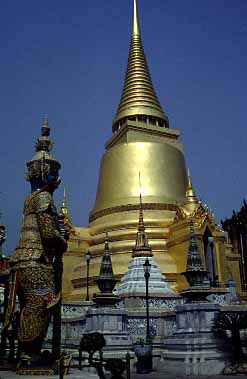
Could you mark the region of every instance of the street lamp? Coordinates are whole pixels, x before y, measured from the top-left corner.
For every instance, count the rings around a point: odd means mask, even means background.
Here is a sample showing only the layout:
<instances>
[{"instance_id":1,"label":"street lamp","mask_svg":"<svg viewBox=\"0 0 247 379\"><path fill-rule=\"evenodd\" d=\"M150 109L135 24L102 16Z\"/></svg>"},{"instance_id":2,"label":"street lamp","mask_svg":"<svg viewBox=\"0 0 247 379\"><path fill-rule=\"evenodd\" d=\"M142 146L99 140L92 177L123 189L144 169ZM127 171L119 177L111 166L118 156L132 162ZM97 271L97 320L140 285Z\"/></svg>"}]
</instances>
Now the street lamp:
<instances>
[{"instance_id":1,"label":"street lamp","mask_svg":"<svg viewBox=\"0 0 247 379\"><path fill-rule=\"evenodd\" d=\"M149 316L149 299L148 282L150 276L151 266L151 265L147 257L146 260L143 266L144 270L144 275L146 283L146 319L147 325L146 336L147 340L150 336Z\"/></svg>"},{"instance_id":2,"label":"street lamp","mask_svg":"<svg viewBox=\"0 0 247 379\"><path fill-rule=\"evenodd\" d=\"M86 301L89 301L89 266L91 258L91 255L89 251L88 251L85 257L86 257L87 271L86 275L87 277L87 288Z\"/></svg>"}]
</instances>

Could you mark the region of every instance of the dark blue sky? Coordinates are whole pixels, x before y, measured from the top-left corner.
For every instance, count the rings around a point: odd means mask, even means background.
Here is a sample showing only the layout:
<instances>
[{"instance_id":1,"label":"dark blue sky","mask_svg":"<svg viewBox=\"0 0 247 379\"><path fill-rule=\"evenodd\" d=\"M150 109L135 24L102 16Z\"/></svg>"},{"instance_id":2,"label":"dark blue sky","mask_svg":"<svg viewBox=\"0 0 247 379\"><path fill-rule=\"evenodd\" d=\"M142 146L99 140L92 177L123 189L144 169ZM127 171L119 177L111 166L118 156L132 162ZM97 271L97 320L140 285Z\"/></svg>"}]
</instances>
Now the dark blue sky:
<instances>
[{"instance_id":1,"label":"dark blue sky","mask_svg":"<svg viewBox=\"0 0 247 379\"><path fill-rule=\"evenodd\" d=\"M105 142L111 134L111 124L119 102L126 66L131 28L132 0L51 0L10 0L0 3L0 109L1 131L1 164L0 207L3 212L3 222L7 225L8 239L4 250L10 254L18 239L24 198L29 190L29 185L25 180L26 163L34 154L34 145L39 133L43 113L48 113L54 146L53 155L62 162L61 176L68 193L68 203L72 220L75 225L87 226L89 212L93 206L97 184L99 165ZM231 214L233 208L239 208L246 193L246 151L247 133L246 129L247 69L247 0L139 0L139 15L144 46L155 87L161 103L169 118L171 127L181 131L187 165L191 168L193 182L198 195L212 208L219 220ZM56 200L58 205L62 196L62 187L57 191Z\"/></svg>"}]
</instances>

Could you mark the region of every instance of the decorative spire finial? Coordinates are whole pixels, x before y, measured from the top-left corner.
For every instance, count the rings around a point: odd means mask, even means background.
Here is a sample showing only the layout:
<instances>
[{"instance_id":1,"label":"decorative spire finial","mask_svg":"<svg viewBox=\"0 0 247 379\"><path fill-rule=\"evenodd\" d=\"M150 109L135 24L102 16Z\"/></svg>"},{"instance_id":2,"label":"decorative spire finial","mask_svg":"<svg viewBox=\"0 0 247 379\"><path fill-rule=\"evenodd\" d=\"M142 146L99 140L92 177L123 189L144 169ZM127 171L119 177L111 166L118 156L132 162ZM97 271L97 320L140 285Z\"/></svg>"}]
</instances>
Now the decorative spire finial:
<instances>
[{"instance_id":1,"label":"decorative spire finial","mask_svg":"<svg viewBox=\"0 0 247 379\"><path fill-rule=\"evenodd\" d=\"M49 126L48 115L46 114L43 115L43 120L41 128L41 137L38 138L36 145L36 151L45 151L49 152L51 151L53 147L53 143L51 142L49 138L50 134L50 130Z\"/></svg>"},{"instance_id":2,"label":"decorative spire finial","mask_svg":"<svg viewBox=\"0 0 247 379\"><path fill-rule=\"evenodd\" d=\"M104 250L106 252L109 254L109 240L108 233L106 230L105 235Z\"/></svg>"},{"instance_id":3,"label":"decorative spire finial","mask_svg":"<svg viewBox=\"0 0 247 379\"><path fill-rule=\"evenodd\" d=\"M137 1L134 0L133 5L133 23L132 28L131 43L129 52L128 63L123 91L117 113L113 122L113 132L115 132L124 124L127 119L138 121L153 125L164 127L169 127L169 121L161 106L153 85L142 43L139 25L137 5Z\"/></svg>"},{"instance_id":4,"label":"decorative spire finial","mask_svg":"<svg viewBox=\"0 0 247 379\"><path fill-rule=\"evenodd\" d=\"M110 255L109 244L108 234L106 231L105 235L104 246L104 251L100 269L100 273L99 278L102 279L107 279L112 278L110 279L115 279L114 277L111 259Z\"/></svg>"},{"instance_id":5,"label":"decorative spire finial","mask_svg":"<svg viewBox=\"0 0 247 379\"><path fill-rule=\"evenodd\" d=\"M141 180L141 174L139 171L139 180L140 194L139 211L139 220L138 231L145 231L144 221L143 210L142 197Z\"/></svg>"},{"instance_id":6,"label":"decorative spire finial","mask_svg":"<svg viewBox=\"0 0 247 379\"><path fill-rule=\"evenodd\" d=\"M61 212L65 215L63 216L68 215L67 203L66 190L64 186L64 190L63 197L61 207Z\"/></svg>"},{"instance_id":7,"label":"decorative spire finial","mask_svg":"<svg viewBox=\"0 0 247 379\"><path fill-rule=\"evenodd\" d=\"M36 149L39 148L43 149L44 147L39 144L40 140L42 137L46 137L47 141L50 134L50 130L49 126L48 115L45 113L44 112L43 119L41 130L41 138L39 138L38 143L36 145ZM50 151L52 149L53 145L49 140L50 144L50 145L47 144L47 148L51 149L47 151ZM44 138L43 139L44 141Z\"/></svg>"},{"instance_id":8,"label":"decorative spire finial","mask_svg":"<svg viewBox=\"0 0 247 379\"><path fill-rule=\"evenodd\" d=\"M139 23L138 16L137 4L137 0L134 0L134 4L132 5L134 5L133 18L132 35L132 36L136 35L140 35Z\"/></svg>"},{"instance_id":9,"label":"decorative spire finial","mask_svg":"<svg viewBox=\"0 0 247 379\"><path fill-rule=\"evenodd\" d=\"M140 193L139 214L139 218L138 229L136 239L136 244L133 250L133 252L132 257L145 256L153 256L151 248L148 243L148 238L145 229L144 221L143 208L142 200L141 187L141 174L139 171L139 177Z\"/></svg>"},{"instance_id":10,"label":"decorative spire finial","mask_svg":"<svg viewBox=\"0 0 247 379\"><path fill-rule=\"evenodd\" d=\"M63 200L62 198L62 200L60 212L62 213L64 217L64 221L67 226L71 229L72 225L70 218L68 209L67 204L67 199L66 190L64 186Z\"/></svg>"},{"instance_id":11,"label":"decorative spire finial","mask_svg":"<svg viewBox=\"0 0 247 379\"><path fill-rule=\"evenodd\" d=\"M186 203L198 203L198 200L194 189L192 183L191 178L190 171L188 168L188 181L186 193Z\"/></svg>"},{"instance_id":12,"label":"decorative spire finial","mask_svg":"<svg viewBox=\"0 0 247 379\"><path fill-rule=\"evenodd\" d=\"M48 126L49 122L48 119L48 115L49 114L45 113L43 115L43 126L49 127Z\"/></svg>"},{"instance_id":13,"label":"decorative spire finial","mask_svg":"<svg viewBox=\"0 0 247 379\"><path fill-rule=\"evenodd\" d=\"M188 177L188 181L192 180L191 179L190 168L188 168L187 173Z\"/></svg>"}]
</instances>

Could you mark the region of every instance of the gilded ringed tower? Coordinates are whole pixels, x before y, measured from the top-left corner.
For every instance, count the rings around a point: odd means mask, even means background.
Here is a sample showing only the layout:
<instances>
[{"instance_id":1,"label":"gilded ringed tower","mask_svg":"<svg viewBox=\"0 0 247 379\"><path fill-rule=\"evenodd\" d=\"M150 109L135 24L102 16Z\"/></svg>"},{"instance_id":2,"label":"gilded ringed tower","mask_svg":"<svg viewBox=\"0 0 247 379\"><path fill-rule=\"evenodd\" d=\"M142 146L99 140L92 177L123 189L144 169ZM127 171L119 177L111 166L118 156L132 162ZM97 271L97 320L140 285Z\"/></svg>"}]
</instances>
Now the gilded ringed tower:
<instances>
[{"instance_id":1,"label":"gilded ringed tower","mask_svg":"<svg viewBox=\"0 0 247 379\"><path fill-rule=\"evenodd\" d=\"M73 227L68 250L64 257L65 265L63 292L65 300L80 300L84 298L86 281L86 267L85 254L89 250L92 257L90 265L90 294L96 291L95 280L98 274L104 246L105 233L108 232L111 256L115 276L119 279L127 270L135 242L138 225L140 189L139 182L139 171L141 175L141 190L146 230L153 253L160 269L174 289L181 289L185 284L180 274L185 269L189 238L189 217L197 218L195 225L198 240L203 248L203 236L207 227L217 246L225 244L225 236L217 227L213 216L198 202L187 173L182 145L179 141L180 132L172 128L155 91L144 50L138 18L137 1L133 0L133 21L127 68L120 102L112 124L112 135L105 145L105 152L102 158L94 207L90 212L88 228ZM214 261L215 270L222 281L226 279L226 260L221 262L216 257ZM183 226L173 226L174 222L181 224ZM188 211L182 208L188 204Z\"/></svg>"}]
</instances>

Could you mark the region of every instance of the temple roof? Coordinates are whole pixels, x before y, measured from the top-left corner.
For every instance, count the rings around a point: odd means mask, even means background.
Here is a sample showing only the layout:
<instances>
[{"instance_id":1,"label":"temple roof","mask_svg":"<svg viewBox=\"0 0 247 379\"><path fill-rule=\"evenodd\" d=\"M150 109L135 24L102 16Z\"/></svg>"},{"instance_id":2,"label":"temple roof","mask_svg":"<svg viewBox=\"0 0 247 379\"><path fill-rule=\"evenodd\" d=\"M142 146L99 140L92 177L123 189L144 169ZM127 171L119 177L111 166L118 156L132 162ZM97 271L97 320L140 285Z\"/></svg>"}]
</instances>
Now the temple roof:
<instances>
[{"instance_id":1,"label":"temple roof","mask_svg":"<svg viewBox=\"0 0 247 379\"><path fill-rule=\"evenodd\" d=\"M128 62L124 85L123 91L117 113L113 122L113 131L118 129L116 125L118 126L128 118L135 116L141 116L138 121L145 116L153 118L153 121L156 125L169 127L168 119L161 106L154 88L143 48L140 30L136 0L134 0L133 19L132 31Z\"/></svg>"},{"instance_id":2,"label":"temple roof","mask_svg":"<svg viewBox=\"0 0 247 379\"><path fill-rule=\"evenodd\" d=\"M198 200L195 190L192 184L190 170L188 170L188 176L186 193L185 197L185 201L183 205L177 203L177 209L176 214L174 219L174 223L177 223L187 218L197 219L197 221L201 223L207 218L211 220L212 224L217 225L214 215L211 210L207 206L207 205L202 202Z\"/></svg>"}]
</instances>

